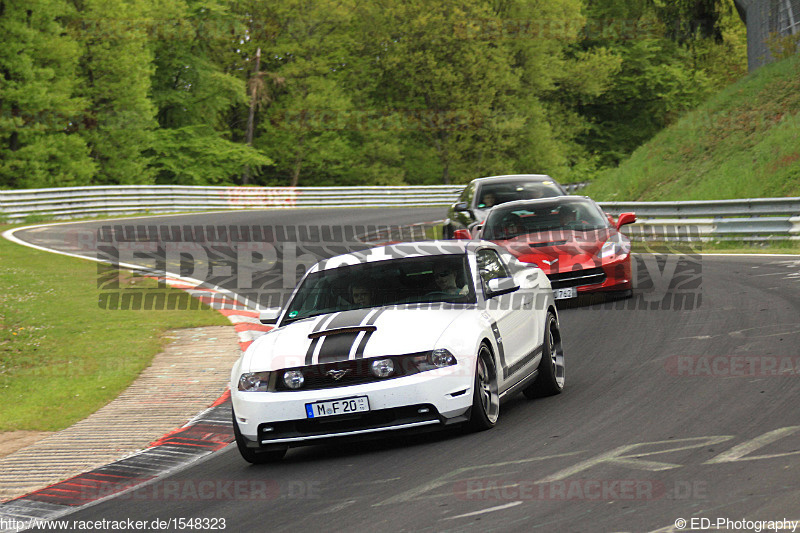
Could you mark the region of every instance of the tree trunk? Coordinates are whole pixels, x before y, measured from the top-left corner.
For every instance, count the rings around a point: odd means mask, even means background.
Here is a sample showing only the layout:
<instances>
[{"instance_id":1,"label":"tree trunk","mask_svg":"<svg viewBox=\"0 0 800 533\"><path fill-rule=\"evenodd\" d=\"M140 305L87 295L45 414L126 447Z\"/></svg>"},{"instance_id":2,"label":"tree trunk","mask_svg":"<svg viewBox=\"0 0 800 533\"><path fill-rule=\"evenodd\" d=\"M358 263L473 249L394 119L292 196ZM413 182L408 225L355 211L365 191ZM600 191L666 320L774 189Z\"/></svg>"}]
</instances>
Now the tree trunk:
<instances>
[{"instance_id":1,"label":"tree trunk","mask_svg":"<svg viewBox=\"0 0 800 533\"><path fill-rule=\"evenodd\" d=\"M304 135L302 135L298 140L296 156L294 166L291 177L290 187L298 187L299 178L304 158Z\"/></svg>"},{"instance_id":2,"label":"tree trunk","mask_svg":"<svg viewBox=\"0 0 800 533\"><path fill-rule=\"evenodd\" d=\"M254 119L257 95L257 85L253 82L251 89L251 98L247 124L246 129L246 142L247 146L252 146L254 131ZM258 47L256 54L255 64L253 74L253 79L258 78L260 67L261 51ZM251 171L248 165L246 166L242 176L242 184L246 185L250 184L251 178Z\"/></svg>"}]
</instances>

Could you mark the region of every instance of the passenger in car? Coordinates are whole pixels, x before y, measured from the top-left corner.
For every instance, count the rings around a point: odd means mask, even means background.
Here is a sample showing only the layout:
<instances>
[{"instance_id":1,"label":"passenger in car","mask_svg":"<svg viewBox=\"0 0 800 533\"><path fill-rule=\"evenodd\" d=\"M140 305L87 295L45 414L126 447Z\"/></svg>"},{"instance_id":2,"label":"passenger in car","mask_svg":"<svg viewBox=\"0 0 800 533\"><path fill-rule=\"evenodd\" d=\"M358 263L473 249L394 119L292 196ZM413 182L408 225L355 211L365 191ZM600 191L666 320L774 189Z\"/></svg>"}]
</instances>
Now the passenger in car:
<instances>
[{"instance_id":1,"label":"passenger in car","mask_svg":"<svg viewBox=\"0 0 800 533\"><path fill-rule=\"evenodd\" d=\"M486 192L483 196L482 202L482 206L486 208L490 208L497 204L496 195L492 192Z\"/></svg>"}]
</instances>

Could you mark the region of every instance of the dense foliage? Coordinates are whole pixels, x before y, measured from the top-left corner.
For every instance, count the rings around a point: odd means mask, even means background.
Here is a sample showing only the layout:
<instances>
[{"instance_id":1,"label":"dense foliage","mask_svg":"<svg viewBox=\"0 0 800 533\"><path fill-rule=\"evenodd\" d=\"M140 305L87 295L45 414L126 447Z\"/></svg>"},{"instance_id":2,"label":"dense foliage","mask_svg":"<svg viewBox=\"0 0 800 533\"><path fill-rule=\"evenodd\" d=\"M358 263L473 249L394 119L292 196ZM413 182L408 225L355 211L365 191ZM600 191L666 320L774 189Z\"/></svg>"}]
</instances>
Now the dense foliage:
<instances>
[{"instance_id":1,"label":"dense foliage","mask_svg":"<svg viewBox=\"0 0 800 533\"><path fill-rule=\"evenodd\" d=\"M271 185L324 185L460 183L481 175L521 172L547 172L565 181L582 180L613 166L677 117L745 72L744 29L729 0L443 0L435 3L423 0L283 0L27 0L0 0L0 189L106 184Z\"/></svg>"},{"instance_id":2,"label":"dense foliage","mask_svg":"<svg viewBox=\"0 0 800 533\"><path fill-rule=\"evenodd\" d=\"M618 167L600 174L585 191L597 200L665 201L800 196L800 56L796 53L785 59L762 67L714 96L645 143Z\"/></svg>"}]
</instances>

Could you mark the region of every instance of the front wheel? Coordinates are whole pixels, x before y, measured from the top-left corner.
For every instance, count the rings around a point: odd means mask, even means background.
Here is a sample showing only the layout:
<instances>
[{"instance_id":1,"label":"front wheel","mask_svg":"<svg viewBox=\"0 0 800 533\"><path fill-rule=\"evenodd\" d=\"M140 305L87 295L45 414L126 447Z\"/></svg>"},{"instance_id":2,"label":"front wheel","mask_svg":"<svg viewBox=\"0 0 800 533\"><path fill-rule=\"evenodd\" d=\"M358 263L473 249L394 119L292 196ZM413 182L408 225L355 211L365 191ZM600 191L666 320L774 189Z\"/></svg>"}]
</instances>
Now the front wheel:
<instances>
[{"instance_id":1,"label":"front wheel","mask_svg":"<svg viewBox=\"0 0 800 533\"><path fill-rule=\"evenodd\" d=\"M288 451L288 447L284 447L266 451L260 451L247 447L247 441L241 433L239 429L235 414L232 412L233 418L232 422L233 424L234 434L238 450L243 458L247 461L254 464L264 464L278 461L282 459Z\"/></svg>"},{"instance_id":2,"label":"front wheel","mask_svg":"<svg viewBox=\"0 0 800 533\"><path fill-rule=\"evenodd\" d=\"M564 358L558 322L554 314L548 310L545 323L544 340L542 357L539 366L539 375L532 384L522 391L527 398L534 398L554 395L562 392L565 382L565 375Z\"/></svg>"},{"instance_id":3,"label":"front wheel","mask_svg":"<svg viewBox=\"0 0 800 533\"><path fill-rule=\"evenodd\" d=\"M499 397L496 368L491 352L486 344L482 344L479 350L476 370L474 390L470 421L471 428L478 431L492 428L496 425L499 415Z\"/></svg>"}]
</instances>

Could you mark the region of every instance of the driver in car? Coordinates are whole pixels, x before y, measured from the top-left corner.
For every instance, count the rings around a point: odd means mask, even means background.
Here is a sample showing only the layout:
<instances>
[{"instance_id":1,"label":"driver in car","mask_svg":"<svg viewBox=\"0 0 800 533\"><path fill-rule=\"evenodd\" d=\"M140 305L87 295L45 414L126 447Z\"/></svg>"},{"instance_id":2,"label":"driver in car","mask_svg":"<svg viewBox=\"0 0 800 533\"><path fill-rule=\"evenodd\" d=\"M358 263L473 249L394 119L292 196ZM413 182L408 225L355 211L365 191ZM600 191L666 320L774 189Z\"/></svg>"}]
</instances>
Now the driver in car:
<instances>
[{"instance_id":1,"label":"driver in car","mask_svg":"<svg viewBox=\"0 0 800 533\"><path fill-rule=\"evenodd\" d=\"M355 283L350 287L351 296L351 300L354 305L360 308L370 307L372 304L372 291L366 283Z\"/></svg>"},{"instance_id":2,"label":"driver in car","mask_svg":"<svg viewBox=\"0 0 800 533\"><path fill-rule=\"evenodd\" d=\"M449 295L464 295L468 293L468 289L466 286L458 287L456 280L456 272L448 265L437 264L434 267L433 271L435 283L439 292L445 293Z\"/></svg>"},{"instance_id":3,"label":"driver in car","mask_svg":"<svg viewBox=\"0 0 800 533\"><path fill-rule=\"evenodd\" d=\"M560 209L559 214L559 222L562 227L568 227L573 224L577 222L577 214L572 207L565 206Z\"/></svg>"}]
</instances>

